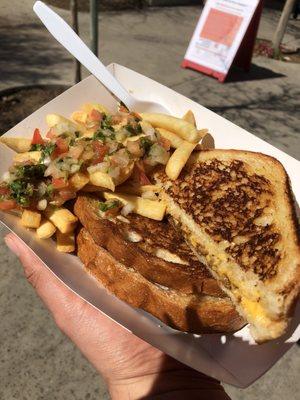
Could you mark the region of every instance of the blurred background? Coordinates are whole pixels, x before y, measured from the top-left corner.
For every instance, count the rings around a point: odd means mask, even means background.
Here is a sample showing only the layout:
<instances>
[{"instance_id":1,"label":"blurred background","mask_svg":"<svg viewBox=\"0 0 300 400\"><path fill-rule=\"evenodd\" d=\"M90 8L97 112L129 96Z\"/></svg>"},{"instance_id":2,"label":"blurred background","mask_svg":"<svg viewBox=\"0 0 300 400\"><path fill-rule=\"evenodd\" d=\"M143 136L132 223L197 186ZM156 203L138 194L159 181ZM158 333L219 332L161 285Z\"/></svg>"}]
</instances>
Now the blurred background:
<instances>
[{"instance_id":1,"label":"blurred background","mask_svg":"<svg viewBox=\"0 0 300 400\"><path fill-rule=\"evenodd\" d=\"M77 0L48 0L49 4L67 21L79 30L80 36L98 55L105 64L116 62L154 79L225 117L294 157L300 160L299 120L300 98L300 69L299 65L300 29L299 0L265 0L250 72L246 72L233 68L225 84L195 71L179 68L203 7L203 0ZM3 245L3 228L1 232L0 254L1 258L0 281L0 399L47 399L51 400L80 399L109 399L101 378L66 337L58 331L48 313L25 280L18 261ZM79 68L71 57L49 34L32 11L33 0L0 0L0 134L4 133L18 122L82 78L87 77L87 71ZM226 385L226 389L233 400L245 400L265 398L274 399L296 399L300 389L299 375L300 369L299 361L300 347L294 346L266 375L246 390L237 389ZM287 4L290 8L285 23L281 30L279 51L274 51L274 34Z\"/></svg>"}]
</instances>

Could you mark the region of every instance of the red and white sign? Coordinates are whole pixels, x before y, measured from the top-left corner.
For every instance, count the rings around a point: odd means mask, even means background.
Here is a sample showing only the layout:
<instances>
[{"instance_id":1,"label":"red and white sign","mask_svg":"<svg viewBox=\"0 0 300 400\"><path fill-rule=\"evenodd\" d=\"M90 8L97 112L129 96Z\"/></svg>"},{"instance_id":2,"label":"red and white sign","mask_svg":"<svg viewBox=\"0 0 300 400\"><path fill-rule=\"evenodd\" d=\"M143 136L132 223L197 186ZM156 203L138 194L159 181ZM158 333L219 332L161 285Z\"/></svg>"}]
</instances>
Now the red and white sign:
<instances>
[{"instance_id":1,"label":"red and white sign","mask_svg":"<svg viewBox=\"0 0 300 400\"><path fill-rule=\"evenodd\" d=\"M259 0L207 0L186 53L182 66L192 68L217 77L220 81L224 81L247 31L251 22L257 26L250 31L253 37L250 45L254 44L259 18L255 22L253 16L260 2ZM247 50L251 51L250 59L252 54L253 46Z\"/></svg>"}]
</instances>

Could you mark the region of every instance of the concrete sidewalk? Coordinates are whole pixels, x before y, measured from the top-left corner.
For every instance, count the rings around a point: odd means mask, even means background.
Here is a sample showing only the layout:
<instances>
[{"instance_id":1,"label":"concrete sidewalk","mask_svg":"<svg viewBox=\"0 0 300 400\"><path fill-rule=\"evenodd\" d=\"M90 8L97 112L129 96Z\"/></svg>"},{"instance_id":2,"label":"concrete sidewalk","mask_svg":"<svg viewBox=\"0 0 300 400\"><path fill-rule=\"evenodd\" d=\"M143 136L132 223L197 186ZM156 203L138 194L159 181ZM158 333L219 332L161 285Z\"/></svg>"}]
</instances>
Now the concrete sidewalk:
<instances>
[{"instance_id":1,"label":"concrete sidewalk","mask_svg":"<svg viewBox=\"0 0 300 400\"><path fill-rule=\"evenodd\" d=\"M155 79L217 112L300 160L300 147L297 112L300 105L300 88L299 65L284 63L259 57L253 60L253 66L250 74L239 73L232 76L228 83L223 85L210 78L190 70L182 70L179 66L200 13L200 7L178 7L174 8L157 8L136 12L105 13L100 16L100 57L106 63L117 62ZM58 331L48 313L22 275L19 263L7 250L1 240L0 251L1 260L0 277L0 399L8 400L15 399L48 400L88 399L92 400L108 398L103 383L94 370L73 345ZM56 83L71 84L73 79L71 58L55 41L41 25L32 11L33 0L2 0L0 11L0 90L13 86L38 83ZM274 400L295 399L300 390L299 373L299 347L295 346L265 376L246 390L226 387L233 400L245 400L267 398ZM270 39L279 16L278 11L265 9L259 32L260 37ZM291 21L285 41L300 46L299 21ZM89 32L89 14L80 14L80 28L83 39L88 42ZM58 11L65 19L69 18L68 11Z\"/></svg>"}]
</instances>

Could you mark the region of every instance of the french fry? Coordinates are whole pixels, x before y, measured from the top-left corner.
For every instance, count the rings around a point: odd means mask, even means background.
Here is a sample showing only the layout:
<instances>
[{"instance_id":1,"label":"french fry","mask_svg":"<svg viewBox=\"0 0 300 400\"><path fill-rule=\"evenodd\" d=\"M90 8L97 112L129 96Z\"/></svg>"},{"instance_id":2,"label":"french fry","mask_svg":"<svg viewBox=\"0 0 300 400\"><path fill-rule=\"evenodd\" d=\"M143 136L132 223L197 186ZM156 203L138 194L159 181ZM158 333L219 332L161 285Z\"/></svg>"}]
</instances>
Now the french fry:
<instances>
[{"instance_id":1,"label":"french fry","mask_svg":"<svg viewBox=\"0 0 300 400\"><path fill-rule=\"evenodd\" d=\"M28 161L33 162L31 163L37 164L39 163L42 155L42 152L40 151L30 151L32 152L19 153L15 154L13 158L13 161L16 163L22 163Z\"/></svg>"},{"instance_id":2,"label":"french fry","mask_svg":"<svg viewBox=\"0 0 300 400\"><path fill-rule=\"evenodd\" d=\"M215 148L215 144L214 139L211 134L208 133L202 138L201 143L201 148L204 150L210 149L214 149Z\"/></svg>"},{"instance_id":3,"label":"french fry","mask_svg":"<svg viewBox=\"0 0 300 400\"><path fill-rule=\"evenodd\" d=\"M41 214L38 212L25 209L22 213L21 219L21 223L24 227L31 228L37 228L40 226L41 220Z\"/></svg>"},{"instance_id":4,"label":"french fry","mask_svg":"<svg viewBox=\"0 0 300 400\"><path fill-rule=\"evenodd\" d=\"M46 122L47 124L50 128L58 124L63 123L69 124L72 126L77 126L72 121L58 114L47 114L46 117Z\"/></svg>"},{"instance_id":5,"label":"french fry","mask_svg":"<svg viewBox=\"0 0 300 400\"><path fill-rule=\"evenodd\" d=\"M76 111L71 114L71 119L77 123L85 125L84 124L86 123L88 115L86 112L82 111Z\"/></svg>"},{"instance_id":6,"label":"french fry","mask_svg":"<svg viewBox=\"0 0 300 400\"><path fill-rule=\"evenodd\" d=\"M170 131L175 133L183 139L189 142L194 143L199 142L200 136L197 129L193 125L186 121L175 117L163 114L156 113L150 114L152 113L141 113L141 118L149 122L150 124L156 128L162 128Z\"/></svg>"},{"instance_id":7,"label":"french fry","mask_svg":"<svg viewBox=\"0 0 300 400\"><path fill-rule=\"evenodd\" d=\"M169 178L173 180L177 179L180 173L187 162L196 145L186 141L178 148L177 148L171 156L166 166L166 173Z\"/></svg>"},{"instance_id":8,"label":"french fry","mask_svg":"<svg viewBox=\"0 0 300 400\"><path fill-rule=\"evenodd\" d=\"M151 192L157 193L161 190L160 189L158 186L154 185L142 185L142 186L123 184L125 185L118 186L118 192L135 195L138 196L146 192L153 191Z\"/></svg>"},{"instance_id":9,"label":"french fry","mask_svg":"<svg viewBox=\"0 0 300 400\"><path fill-rule=\"evenodd\" d=\"M51 237L56 231L56 228L53 223L47 220L43 220L40 225L37 229L36 231L38 238L43 239L47 239Z\"/></svg>"},{"instance_id":10,"label":"french fry","mask_svg":"<svg viewBox=\"0 0 300 400\"><path fill-rule=\"evenodd\" d=\"M100 112L105 114L109 114L109 112L107 108L103 105L99 103L86 103L82 105L82 110L88 114L89 113L94 109Z\"/></svg>"},{"instance_id":11,"label":"french fry","mask_svg":"<svg viewBox=\"0 0 300 400\"><path fill-rule=\"evenodd\" d=\"M106 188L101 187L93 185L88 183L88 184L84 186L81 190L83 192L91 193L96 192L102 192L106 190Z\"/></svg>"},{"instance_id":12,"label":"french fry","mask_svg":"<svg viewBox=\"0 0 300 400\"><path fill-rule=\"evenodd\" d=\"M74 251L75 249L75 236L73 232L67 233L62 233L59 231L57 231L56 236L57 246L57 250L61 252L68 253L70 253Z\"/></svg>"},{"instance_id":13,"label":"french fry","mask_svg":"<svg viewBox=\"0 0 300 400\"><path fill-rule=\"evenodd\" d=\"M78 172L76 173L70 177L69 182L70 187L76 191L78 191L82 189L89 181L89 177L85 174L81 172Z\"/></svg>"},{"instance_id":14,"label":"french fry","mask_svg":"<svg viewBox=\"0 0 300 400\"><path fill-rule=\"evenodd\" d=\"M128 137L124 140L123 144L124 144L125 147L129 141L135 141L143 137L146 137L146 134L139 134L139 135Z\"/></svg>"},{"instance_id":15,"label":"french fry","mask_svg":"<svg viewBox=\"0 0 300 400\"><path fill-rule=\"evenodd\" d=\"M121 169L119 177L116 179L114 181L115 186L119 185L125 182L131 175L133 171L134 167L134 162L131 162L128 166Z\"/></svg>"},{"instance_id":16,"label":"french fry","mask_svg":"<svg viewBox=\"0 0 300 400\"><path fill-rule=\"evenodd\" d=\"M181 146L184 141L183 139L173 132L167 130L162 128L156 128L160 135L166 139L169 140L172 148L177 148Z\"/></svg>"},{"instance_id":17,"label":"french fry","mask_svg":"<svg viewBox=\"0 0 300 400\"><path fill-rule=\"evenodd\" d=\"M133 212L134 212L145 217L160 221L163 219L166 209L166 204L163 202L146 199L139 197L131 195L123 194L116 193L104 192L104 198L107 200L113 199L117 199L125 205L129 203L133 205Z\"/></svg>"},{"instance_id":18,"label":"french fry","mask_svg":"<svg viewBox=\"0 0 300 400\"><path fill-rule=\"evenodd\" d=\"M75 229L78 218L74 215L67 209L63 208L47 207L46 211L45 209L45 214L50 221L58 228L61 233L67 233L71 232Z\"/></svg>"},{"instance_id":19,"label":"french fry","mask_svg":"<svg viewBox=\"0 0 300 400\"><path fill-rule=\"evenodd\" d=\"M18 153L22 153L27 152L30 150L31 146L31 139L26 138L12 137L3 136L0 138L0 142L4 144L13 150Z\"/></svg>"},{"instance_id":20,"label":"french fry","mask_svg":"<svg viewBox=\"0 0 300 400\"><path fill-rule=\"evenodd\" d=\"M194 114L191 110L188 110L186 114L182 117L182 119L190 123L191 124L195 127L196 127L196 122Z\"/></svg>"},{"instance_id":21,"label":"french fry","mask_svg":"<svg viewBox=\"0 0 300 400\"><path fill-rule=\"evenodd\" d=\"M109 189L112 191L116 190L115 189L115 185L113 180L111 176L106 173L100 171L96 171L94 172L89 174L89 178L92 185L100 187Z\"/></svg>"},{"instance_id":22,"label":"french fry","mask_svg":"<svg viewBox=\"0 0 300 400\"><path fill-rule=\"evenodd\" d=\"M55 126L59 124L65 124L67 128L71 131L77 131L83 133L85 130L81 125L74 122L58 114L48 114L46 117L46 122L47 124L50 128Z\"/></svg>"}]
</instances>

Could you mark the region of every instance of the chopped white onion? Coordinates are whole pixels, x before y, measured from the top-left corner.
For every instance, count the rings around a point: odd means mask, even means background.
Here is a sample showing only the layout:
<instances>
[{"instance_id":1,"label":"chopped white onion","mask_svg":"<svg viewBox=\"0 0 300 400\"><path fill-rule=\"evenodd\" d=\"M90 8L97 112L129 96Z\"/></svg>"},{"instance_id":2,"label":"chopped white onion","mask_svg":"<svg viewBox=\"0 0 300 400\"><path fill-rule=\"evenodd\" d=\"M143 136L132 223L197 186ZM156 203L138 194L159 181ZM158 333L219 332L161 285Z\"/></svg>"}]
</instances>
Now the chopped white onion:
<instances>
[{"instance_id":1,"label":"chopped white onion","mask_svg":"<svg viewBox=\"0 0 300 400\"><path fill-rule=\"evenodd\" d=\"M111 177L115 179L119 178L120 174L120 167L116 166L117 167L111 167L108 172L108 173Z\"/></svg>"},{"instance_id":2,"label":"chopped white onion","mask_svg":"<svg viewBox=\"0 0 300 400\"><path fill-rule=\"evenodd\" d=\"M134 205L132 203L128 203L125 205L124 206L121 211L121 214L124 216L126 216L131 213L134 209Z\"/></svg>"},{"instance_id":3,"label":"chopped white onion","mask_svg":"<svg viewBox=\"0 0 300 400\"><path fill-rule=\"evenodd\" d=\"M40 197L44 196L44 194L45 194L47 190L47 186L46 183L42 182L38 185L37 191L38 191L39 198Z\"/></svg>"},{"instance_id":4,"label":"chopped white onion","mask_svg":"<svg viewBox=\"0 0 300 400\"><path fill-rule=\"evenodd\" d=\"M145 121L140 121L140 125L142 129L143 133L144 133L152 139L150 140L155 140L155 130L149 122Z\"/></svg>"},{"instance_id":5,"label":"chopped white onion","mask_svg":"<svg viewBox=\"0 0 300 400\"><path fill-rule=\"evenodd\" d=\"M107 162L102 162L95 165L89 166L87 169L89 173L92 173L97 171L106 172L108 172L107 171L109 167L109 163Z\"/></svg>"},{"instance_id":6,"label":"chopped white onion","mask_svg":"<svg viewBox=\"0 0 300 400\"><path fill-rule=\"evenodd\" d=\"M154 143L151 147L149 153L149 155L147 159L147 163L150 165L154 166L159 163L164 165L168 162L170 155L166 150L166 149L157 143Z\"/></svg>"},{"instance_id":7,"label":"chopped white onion","mask_svg":"<svg viewBox=\"0 0 300 400\"><path fill-rule=\"evenodd\" d=\"M7 172L3 173L2 178L3 181L5 182L9 182L10 180L10 175L9 171L5 171Z\"/></svg>"},{"instance_id":8,"label":"chopped white onion","mask_svg":"<svg viewBox=\"0 0 300 400\"><path fill-rule=\"evenodd\" d=\"M43 163L44 165L49 166L51 162L51 160L49 156L48 156L44 158Z\"/></svg>"},{"instance_id":9,"label":"chopped white onion","mask_svg":"<svg viewBox=\"0 0 300 400\"><path fill-rule=\"evenodd\" d=\"M126 150L124 149L122 149L118 151L111 157L114 163L115 163L121 167L125 167L129 164L130 160L129 156Z\"/></svg>"},{"instance_id":10,"label":"chopped white onion","mask_svg":"<svg viewBox=\"0 0 300 400\"><path fill-rule=\"evenodd\" d=\"M70 169L70 173L73 174L79 171L80 169L80 164L75 164L71 165Z\"/></svg>"},{"instance_id":11,"label":"chopped white onion","mask_svg":"<svg viewBox=\"0 0 300 400\"><path fill-rule=\"evenodd\" d=\"M46 209L47 205L47 200L45 199L43 199L39 201L37 205L37 209L42 211Z\"/></svg>"}]
</instances>

